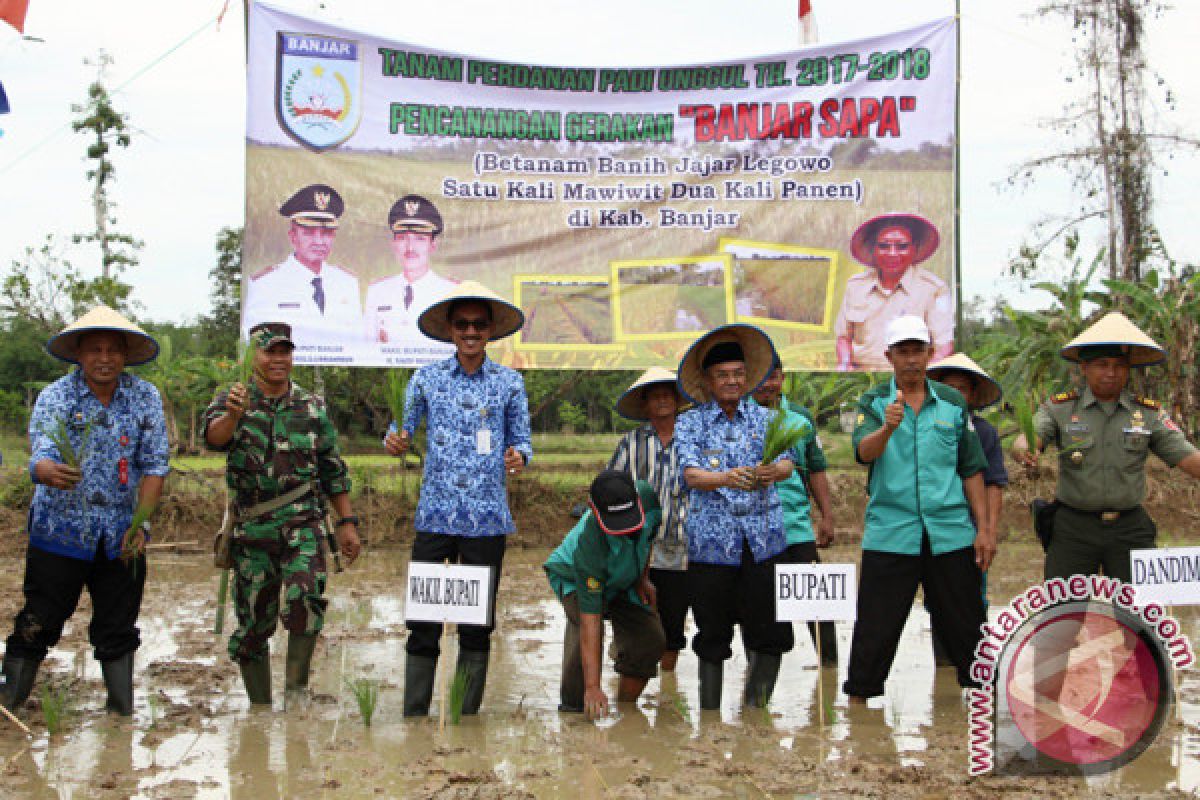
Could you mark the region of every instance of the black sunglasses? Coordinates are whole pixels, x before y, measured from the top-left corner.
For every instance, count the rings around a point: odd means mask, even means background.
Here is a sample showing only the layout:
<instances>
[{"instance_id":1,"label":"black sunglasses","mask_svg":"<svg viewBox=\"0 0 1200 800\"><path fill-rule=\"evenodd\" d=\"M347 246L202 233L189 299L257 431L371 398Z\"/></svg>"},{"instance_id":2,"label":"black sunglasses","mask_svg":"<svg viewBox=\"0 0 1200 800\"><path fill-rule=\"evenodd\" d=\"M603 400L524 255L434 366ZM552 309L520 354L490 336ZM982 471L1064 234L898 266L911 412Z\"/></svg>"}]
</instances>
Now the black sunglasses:
<instances>
[{"instance_id":1,"label":"black sunglasses","mask_svg":"<svg viewBox=\"0 0 1200 800\"><path fill-rule=\"evenodd\" d=\"M452 324L455 330L459 332L464 332L470 329L481 332L486 331L491 324L491 321L485 317L471 318L460 317L453 320Z\"/></svg>"}]
</instances>

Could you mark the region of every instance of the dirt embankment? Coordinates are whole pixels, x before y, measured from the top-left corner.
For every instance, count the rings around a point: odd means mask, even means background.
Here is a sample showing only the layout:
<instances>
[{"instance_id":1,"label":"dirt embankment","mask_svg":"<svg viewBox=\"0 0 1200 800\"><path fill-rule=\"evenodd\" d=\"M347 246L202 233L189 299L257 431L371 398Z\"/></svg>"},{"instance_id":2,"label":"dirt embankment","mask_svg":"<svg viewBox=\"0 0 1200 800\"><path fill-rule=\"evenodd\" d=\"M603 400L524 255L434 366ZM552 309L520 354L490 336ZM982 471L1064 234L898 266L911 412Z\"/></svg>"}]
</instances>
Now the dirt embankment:
<instances>
[{"instance_id":1,"label":"dirt embankment","mask_svg":"<svg viewBox=\"0 0 1200 800\"><path fill-rule=\"evenodd\" d=\"M176 470L169 478L161 507L155 516L156 542L206 548L222 519L224 491L222 470ZM363 519L363 533L373 545L403 544L411 541L413 516L419 495L420 475L418 470L353 469L355 511ZM533 469L510 483L510 504L518 531L509 541L518 548L555 546L574 523L570 510L585 500L584 487L564 489L541 478L568 467L560 465ZM1146 507L1158 525L1160 544L1184 540L1200 521L1200 482L1153 461L1148 472ZM1053 498L1057 470L1050 465L1033 474L1010 462L1010 476L1000 528L1001 541L1010 536L1033 541L1029 504L1034 497ZM866 470L835 470L829 472L839 544L854 543L861 537L866 498ZM0 538L0 555L18 554L24 547L24 536L13 535L23 530L32 488L24 471L0 470L0 526L11 535Z\"/></svg>"}]
</instances>

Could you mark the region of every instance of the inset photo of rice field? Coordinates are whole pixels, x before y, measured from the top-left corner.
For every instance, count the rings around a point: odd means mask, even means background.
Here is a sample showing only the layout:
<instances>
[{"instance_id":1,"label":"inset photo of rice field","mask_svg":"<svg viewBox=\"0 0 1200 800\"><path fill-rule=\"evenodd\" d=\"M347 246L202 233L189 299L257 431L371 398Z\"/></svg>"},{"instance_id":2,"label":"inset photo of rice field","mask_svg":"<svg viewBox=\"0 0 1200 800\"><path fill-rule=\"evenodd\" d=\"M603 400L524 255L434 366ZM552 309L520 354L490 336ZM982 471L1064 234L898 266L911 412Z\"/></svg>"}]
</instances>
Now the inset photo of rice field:
<instances>
[{"instance_id":1,"label":"inset photo of rice field","mask_svg":"<svg viewBox=\"0 0 1200 800\"><path fill-rule=\"evenodd\" d=\"M727 255L652 259L611 262L614 297L614 321L617 340L690 339L733 319L734 299L731 277L732 259Z\"/></svg>"},{"instance_id":2,"label":"inset photo of rice field","mask_svg":"<svg viewBox=\"0 0 1200 800\"><path fill-rule=\"evenodd\" d=\"M534 350L544 349L567 350L624 349L614 342L611 283L607 275L514 275L514 300L525 314L525 323L514 344L517 349Z\"/></svg>"},{"instance_id":3,"label":"inset photo of rice field","mask_svg":"<svg viewBox=\"0 0 1200 800\"><path fill-rule=\"evenodd\" d=\"M720 243L723 250L732 255L732 278L736 321L795 330L829 331L833 320L833 304L837 274L838 251L811 248L796 244L757 242L723 238Z\"/></svg>"}]
</instances>

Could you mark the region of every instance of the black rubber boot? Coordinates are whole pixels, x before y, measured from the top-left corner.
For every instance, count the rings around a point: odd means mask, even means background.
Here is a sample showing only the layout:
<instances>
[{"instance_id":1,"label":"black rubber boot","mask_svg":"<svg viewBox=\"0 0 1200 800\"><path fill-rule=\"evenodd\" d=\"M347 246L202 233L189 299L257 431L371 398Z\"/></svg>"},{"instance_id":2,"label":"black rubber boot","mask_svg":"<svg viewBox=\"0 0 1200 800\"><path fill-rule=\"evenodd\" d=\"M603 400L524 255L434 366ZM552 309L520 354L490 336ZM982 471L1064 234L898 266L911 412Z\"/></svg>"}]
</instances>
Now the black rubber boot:
<instances>
[{"instance_id":1,"label":"black rubber boot","mask_svg":"<svg viewBox=\"0 0 1200 800\"><path fill-rule=\"evenodd\" d=\"M456 672L464 672L466 676L466 685L462 710L462 715L477 715L482 702L488 669L489 653L460 649L456 668Z\"/></svg>"},{"instance_id":2,"label":"black rubber boot","mask_svg":"<svg viewBox=\"0 0 1200 800\"><path fill-rule=\"evenodd\" d=\"M133 677L134 653L130 652L116 659L101 662L102 673L107 692L106 710L124 716L132 716L134 708L133 691Z\"/></svg>"},{"instance_id":3,"label":"black rubber boot","mask_svg":"<svg viewBox=\"0 0 1200 800\"><path fill-rule=\"evenodd\" d=\"M723 662L711 662L699 658L698 665L698 671L700 706L702 710L715 710L720 708L723 676Z\"/></svg>"},{"instance_id":4,"label":"black rubber boot","mask_svg":"<svg viewBox=\"0 0 1200 800\"><path fill-rule=\"evenodd\" d=\"M438 659L409 653L406 658L403 716L407 717L428 716L431 702Z\"/></svg>"},{"instance_id":5,"label":"black rubber boot","mask_svg":"<svg viewBox=\"0 0 1200 800\"><path fill-rule=\"evenodd\" d=\"M41 661L5 655L2 670L5 679L4 689L0 693L0 704L11 711L21 706L30 695L38 669Z\"/></svg>"},{"instance_id":6,"label":"black rubber boot","mask_svg":"<svg viewBox=\"0 0 1200 800\"><path fill-rule=\"evenodd\" d=\"M262 659L239 662L242 678L248 698L252 706L265 706L270 707L272 702L271 693L271 668L269 656L265 654Z\"/></svg>"},{"instance_id":7,"label":"black rubber boot","mask_svg":"<svg viewBox=\"0 0 1200 800\"><path fill-rule=\"evenodd\" d=\"M775 686L781 663L781 655L766 654L750 650L748 655L749 661L744 692L744 703L748 706L758 708L764 707L768 705Z\"/></svg>"},{"instance_id":8,"label":"black rubber boot","mask_svg":"<svg viewBox=\"0 0 1200 800\"><path fill-rule=\"evenodd\" d=\"M297 704L302 704L306 698L311 666L311 661L317 639L317 634L297 634L289 633L285 667L285 710Z\"/></svg>"}]
</instances>

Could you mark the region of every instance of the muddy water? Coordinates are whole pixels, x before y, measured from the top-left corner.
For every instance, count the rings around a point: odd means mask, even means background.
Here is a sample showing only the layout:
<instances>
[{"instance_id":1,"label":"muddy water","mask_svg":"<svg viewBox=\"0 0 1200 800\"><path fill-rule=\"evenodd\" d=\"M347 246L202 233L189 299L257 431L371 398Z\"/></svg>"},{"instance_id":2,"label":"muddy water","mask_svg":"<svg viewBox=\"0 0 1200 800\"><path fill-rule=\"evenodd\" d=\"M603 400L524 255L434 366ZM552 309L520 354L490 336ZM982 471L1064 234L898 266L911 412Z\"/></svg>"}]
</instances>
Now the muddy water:
<instances>
[{"instance_id":1,"label":"muddy water","mask_svg":"<svg viewBox=\"0 0 1200 800\"><path fill-rule=\"evenodd\" d=\"M698 712L694 655L682 653L678 673L651 682L643 699L595 723L556 712L563 615L539 570L544 551L511 551L506 564L484 714L441 730L435 719L414 722L401 719L405 629L400 588L406 554L387 550L368 553L353 569L332 579L329 620L314 662L311 699L304 708L282 709L283 636L277 636L273 655L277 702L272 712L249 712L234 666L224 654L224 638L212 635L217 576L194 557L160 558L152 564L142 620L144 643L138 654L137 711L132 723L100 714L104 699L99 670L85 643L89 608L81 607L39 678L68 683L75 711L60 734L50 737L36 704L22 713L36 734L29 743L9 726L0 727L1 795L36 797L230 797L258 799L299 797L623 797L994 796L1109 796L1190 794L1200 790L1200 684L1188 673L1181 678L1181 722L1169 724L1153 748L1121 772L1090 779L966 778L965 713L951 669L933 669L928 618L918 605L911 615L885 695L866 708L848 707L840 691L851 626L838 624L843 670L820 670L806 630L797 630L797 649L786 657L770 712L740 708L740 685L745 665L738 642L726 667L722 711ZM381 682L374 724L365 728L346 681L365 677ZM0 616L8 618L20 601L15 580L0 593ZM1188 634L1200 633L1197 614L1181 613ZM993 587L993 608L1003 605L1002 587ZM22 564L7 559L5 572L18 575ZM614 679L606 664L606 691L615 694ZM831 558L850 561L856 554L846 549ZM442 663L453 662L453 640Z\"/></svg>"}]
</instances>

